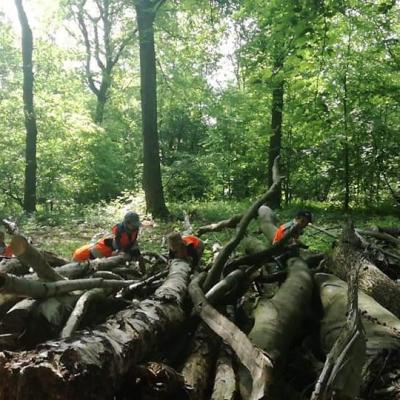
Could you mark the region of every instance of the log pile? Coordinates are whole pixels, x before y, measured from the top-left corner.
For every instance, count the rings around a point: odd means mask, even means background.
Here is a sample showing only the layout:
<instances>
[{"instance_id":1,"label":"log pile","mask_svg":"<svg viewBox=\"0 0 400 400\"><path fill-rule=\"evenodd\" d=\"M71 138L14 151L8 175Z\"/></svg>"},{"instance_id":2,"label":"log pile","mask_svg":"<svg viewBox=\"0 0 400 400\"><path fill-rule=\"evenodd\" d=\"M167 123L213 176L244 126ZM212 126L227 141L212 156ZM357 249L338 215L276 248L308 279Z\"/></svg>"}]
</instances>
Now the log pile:
<instances>
[{"instance_id":1,"label":"log pile","mask_svg":"<svg viewBox=\"0 0 400 400\"><path fill-rule=\"evenodd\" d=\"M167 260L161 256L150 254L146 276L139 276L138 267L128 256L119 256L82 263L71 263L36 249L19 232L14 232L12 247L16 257L0 265L0 400L60 399L64 400L153 399L223 400L298 399L400 399L400 309L398 280L400 276L400 239L397 230L358 230L350 225L344 228L342 236L320 266L321 255L288 258L283 271L271 272L278 268L274 258L287 251L287 244L294 232L289 231L279 244L270 245L277 224L273 212L266 204L281 180L276 170L274 185L243 214L199 230L204 235L215 230L236 228L230 240L221 248L207 271L197 274L185 260ZM238 254L237 249L252 219L257 219L264 237L262 244L256 243L249 247L250 254Z\"/></svg>"}]
</instances>

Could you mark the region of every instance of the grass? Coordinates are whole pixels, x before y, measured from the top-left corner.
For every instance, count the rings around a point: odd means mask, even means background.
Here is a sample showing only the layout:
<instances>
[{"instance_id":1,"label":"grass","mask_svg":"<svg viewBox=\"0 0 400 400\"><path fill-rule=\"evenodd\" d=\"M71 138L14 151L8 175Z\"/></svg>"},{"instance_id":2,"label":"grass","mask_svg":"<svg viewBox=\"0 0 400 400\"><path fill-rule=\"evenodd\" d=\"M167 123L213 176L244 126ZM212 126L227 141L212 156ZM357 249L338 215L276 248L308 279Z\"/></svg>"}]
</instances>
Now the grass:
<instances>
[{"instance_id":1,"label":"grass","mask_svg":"<svg viewBox=\"0 0 400 400\"><path fill-rule=\"evenodd\" d=\"M51 213L39 212L29 218L22 216L19 221L21 231L32 238L34 245L69 259L76 248L90 241L93 236L100 233L109 233L113 225L121 221L127 210L134 210L140 214L143 222L139 238L140 249L161 252L166 251L164 236L174 230L183 231L183 211L188 212L194 230L200 226L228 218L235 214L242 213L246 211L250 205L251 201L231 201L193 202L182 204L169 204L169 208L175 219L171 222L166 223L154 220L146 214L144 197L143 193L135 194L125 193L111 203L101 203L76 210L56 210ZM339 235L342 227L349 217L339 209L324 203L295 203L276 212L281 223L291 219L299 209L308 209L313 212L315 224L331 231L334 235ZM352 212L351 217L357 227L362 228L378 225L385 226L399 226L400 222L394 210L386 209L379 209L371 210L359 209ZM331 246L333 239L308 227L302 237L302 241L309 245L311 249L318 251L327 251ZM221 232L205 234L202 238L206 244L205 259L211 259L211 250L212 244L217 242L223 245L233 236L233 230L227 229ZM248 229L249 234L261 240L265 240L258 230L257 221L252 221Z\"/></svg>"}]
</instances>

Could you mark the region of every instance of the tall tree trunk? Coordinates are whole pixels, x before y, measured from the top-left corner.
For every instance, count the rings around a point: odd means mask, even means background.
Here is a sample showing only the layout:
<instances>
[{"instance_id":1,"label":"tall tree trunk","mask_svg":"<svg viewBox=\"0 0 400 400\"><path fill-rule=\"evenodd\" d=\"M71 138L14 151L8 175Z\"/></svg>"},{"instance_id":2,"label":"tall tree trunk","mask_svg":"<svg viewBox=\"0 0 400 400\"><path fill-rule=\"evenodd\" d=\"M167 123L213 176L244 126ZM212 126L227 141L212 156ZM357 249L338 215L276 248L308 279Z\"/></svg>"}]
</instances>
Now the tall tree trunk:
<instances>
[{"instance_id":1,"label":"tall tree trunk","mask_svg":"<svg viewBox=\"0 0 400 400\"><path fill-rule=\"evenodd\" d=\"M351 50L351 31L348 36L348 41L346 59L346 64L343 79L343 119L344 125L343 125L345 137L343 147L344 176L344 183L345 189L343 206L345 211L349 211L350 197L350 182L351 178L350 173L350 151L349 144L350 140L349 135L348 118L349 114L348 95L348 81L349 61Z\"/></svg>"},{"instance_id":2,"label":"tall tree trunk","mask_svg":"<svg viewBox=\"0 0 400 400\"><path fill-rule=\"evenodd\" d=\"M283 100L284 92L284 80L279 76L274 78L272 94L271 124L271 129L272 133L270 137L268 160L268 185L271 186L273 182L272 169L275 158L280 155L281 150L282 130L283 111L284 99ZM281 201L281 189L280 186L271 199L270 204L272 208L279 208ZM283 66L283 62L277 59L275 62L274 70L278 70L278 74Z\"/></svg>"},{"instance_id":3,"label":"tall tree trunk","mask_svg":"<svg viewBox=\"0 0 400 400\"><path fill-rule=\"evenodd\" d=\"M97 97L97 101L96 106L95 117L94 119L95 123L101 125L103 121L104 117L104 113L105 107L107 100L108 93L111 83L111 78L110 74L103 72L102 76L102 80L99 91L98 90Z\"/></svg>"},{"instance_id":4,"label":"tall tree trunk","mask_svg":"<svg viewBox=\"0 0 400 400\"><path fill-rule=\"evenodd\" d=\"M24 112L26 132L26 149L25 172L24 205L25 212L34 212L36 209L36 172L37 168L36 155L37 129L33 98L33 83L34 81L32 63L33 41L32 32L21 0L15 0L21 27L22 35L23 80L23 94Z\"/></svg>"},{"instance_id":5,"label":"tall tree trunk","mask_svg":"<svg viewBox=\"0 0 400 400\"><path fill-rule=\"evenodd\" d=\"M154 29L153 25L155 17L154 4L149 0L138 0L136 4L137 21L139 34L140 58L141 90L142 123L143 141L143 153L144 157L143 168L143 182L145 194L147 210L156 217L167 217L169 213L165 203L162 184L159 151L159 144L157 128L157 105L156 82L156 68L154 42Z\"/></svg>"}]
</instances>

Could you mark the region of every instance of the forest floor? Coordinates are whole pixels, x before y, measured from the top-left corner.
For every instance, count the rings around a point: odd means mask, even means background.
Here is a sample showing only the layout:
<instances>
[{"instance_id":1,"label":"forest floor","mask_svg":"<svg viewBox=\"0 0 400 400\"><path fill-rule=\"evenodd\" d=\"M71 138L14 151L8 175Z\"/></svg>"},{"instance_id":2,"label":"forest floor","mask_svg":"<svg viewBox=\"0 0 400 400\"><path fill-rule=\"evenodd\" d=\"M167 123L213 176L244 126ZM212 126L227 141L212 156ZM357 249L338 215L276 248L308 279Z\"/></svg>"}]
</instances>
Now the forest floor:
<instances>
[{"instance_id":1,"label":"forest floor","mask_svg":"<svg viewBox=\"0 0 400 400\"><path fill-rule=\"evenodd\" d=\"M139 238L140 249L162 253L166 253L165 240L165 235L174 230L183 231L183 211L189 214L194 234L198 227L228 218L235 214L244 212L251 205L250 201L191 202L178 204L170 204L169 209L175 217L171 222L155 221L145 214L145 204L143 195L134 195L127 193L111 203L103 203L75 212L71 210L54 210L50 212L39 211L35 216L28 218L21 218L19 224L22 232L32 238L33 244L42 249L50 251L69 260L75 249L90 241L93 236L111 232L111 227L122 220L124 213L129 210L134 210L140 214L143 223ZM277 212L278 218L282 223L290 220L298 210L308 208L314 213L314 224L328 230L334 235L338 235L343 225L350 217L358 228L372 227L377 225L384 226L400 226L399 213L394 210L381 209L373 210L357 209L347 215L337 208L325 203L303 203L290 205ZM325 251L331 246L332 238L309 227L305 230L302 241L310 246L311 250ZM206 248L204 255L205 264L211 259L211 245L217 242L223 245L232 235L232 231L227 229L221 232L205 234L203 238ZM263 240L257 224L255 220L249 225L248 233Z\"/></svg>"}]
</instances>

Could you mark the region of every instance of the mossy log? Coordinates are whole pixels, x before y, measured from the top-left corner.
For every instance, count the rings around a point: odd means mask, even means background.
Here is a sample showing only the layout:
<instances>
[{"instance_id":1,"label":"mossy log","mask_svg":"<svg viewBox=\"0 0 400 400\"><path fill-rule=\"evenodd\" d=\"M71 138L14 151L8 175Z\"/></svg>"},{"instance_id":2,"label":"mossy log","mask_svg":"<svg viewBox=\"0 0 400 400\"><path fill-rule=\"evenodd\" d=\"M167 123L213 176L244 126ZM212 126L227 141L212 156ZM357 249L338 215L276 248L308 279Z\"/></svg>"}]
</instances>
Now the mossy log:
<instances>
[{"instance_id":1,"label":"mossy log","mask_svg":"<svg viewBox=\"0 0 400 400\"><path fill-rule=\"evenodd\" d=\"M400 320L371 297L359 290L359 307L366 338L366 360L362 369L361 398L370 399L400 399L400 376L397 372L400 358ZM335 276L328 274L315 274L315 282L319 288L324 311L324 317L321 324L321 344L324 351L328 353L335 342L346 322L347 300L347 284Z\"/></svg>"},{"instance_id":2,"label":"mossy log","mask_svg":"<svg viewBox=\"0 0 400 400\"><path fill-rule=\"evenodd\" d=\"M328 270L345 281L347 275L346 268L346 262L351 262L355 267L359 267L359 289L372 297L384 307L400 318L400 285L393 281L369 260L365 256L361 248L361 244L353 229L349 227L343 230L342 238L336 247L332 251L328 260Z\"/></svg>"},{"instance_id":3,"label":"mossy log","mask_svg":"<svg viewBox=\"0 0 400 400\"><path fill-rule=\"evenodd\" d=\"M254 325L248 336L252 343L266 352L272 358L274 365L278 362L283 362L286 354L289 350L290 346L302 330L302 326L307 310L310 306L313 284L312 278L309 270L306 264L299 258L289 259L288 276L286 280L272 299L266 296L260 298L254 313ZM243 398L249 398L250 388L249 375L241 368L240 375L240 390Z\"/></svg>"}]
</instances>

